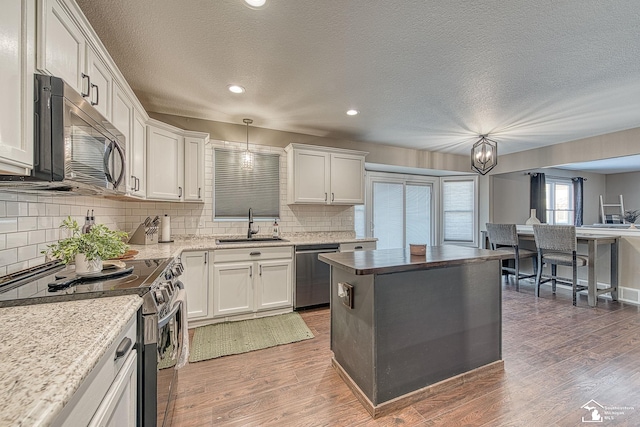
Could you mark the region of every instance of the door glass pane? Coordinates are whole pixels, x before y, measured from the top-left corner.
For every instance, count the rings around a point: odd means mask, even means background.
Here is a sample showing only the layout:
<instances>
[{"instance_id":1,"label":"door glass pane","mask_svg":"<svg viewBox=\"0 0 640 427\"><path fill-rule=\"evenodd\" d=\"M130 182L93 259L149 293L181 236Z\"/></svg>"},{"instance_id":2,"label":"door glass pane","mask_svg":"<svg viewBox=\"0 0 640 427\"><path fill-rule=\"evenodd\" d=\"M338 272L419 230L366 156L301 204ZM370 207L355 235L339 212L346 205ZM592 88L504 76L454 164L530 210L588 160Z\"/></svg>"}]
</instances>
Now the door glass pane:
<instances>
[{"instance_id":1,"label":"door glass pane","mask_svg":"<svg viewBox=\"0 0 640 427\"><path fill-rule=\"evenodd\" d=\"M431 217L430 219L431 208L430 204L431 200L431 187L424 185L408 185L406 187L406 200L405 204L406 208L406 245L411 244L431 244Z\"/></svg>"},{"instance_id":2,"label":"door glass pane","mask_svg":"<svg viewBox=\"0 0 640 427\"><path fill-rule=\"evenodd\" d=\"M404 248L403 196L403 184L393 183L373 182L373 234L378 240L377 245L377 249Z\"/></svg>"}]
</instances>

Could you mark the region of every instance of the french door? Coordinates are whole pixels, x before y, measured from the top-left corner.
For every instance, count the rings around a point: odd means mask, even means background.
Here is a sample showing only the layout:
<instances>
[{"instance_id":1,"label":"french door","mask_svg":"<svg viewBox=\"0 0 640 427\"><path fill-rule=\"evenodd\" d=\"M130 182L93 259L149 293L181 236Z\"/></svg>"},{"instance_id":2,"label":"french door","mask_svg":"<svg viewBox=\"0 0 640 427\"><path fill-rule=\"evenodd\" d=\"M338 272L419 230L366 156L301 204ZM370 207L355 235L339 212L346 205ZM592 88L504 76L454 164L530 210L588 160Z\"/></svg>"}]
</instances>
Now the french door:
<instances>
[{"instance_id":1,"label":"french door","mask_svg":"<svg viewBox=\"0 0 640 427\"><path fill-rule=\"evenodd\" d=\"M431 177L423 177L404 175L376 173L369 176L368 185L368 199L366 216L369 229L367 234L378 239L377 249L405 248L411 243L415 243L432 245L434 241L434 204L433 200L435 180Z\"/></svg>"}]
</instances>

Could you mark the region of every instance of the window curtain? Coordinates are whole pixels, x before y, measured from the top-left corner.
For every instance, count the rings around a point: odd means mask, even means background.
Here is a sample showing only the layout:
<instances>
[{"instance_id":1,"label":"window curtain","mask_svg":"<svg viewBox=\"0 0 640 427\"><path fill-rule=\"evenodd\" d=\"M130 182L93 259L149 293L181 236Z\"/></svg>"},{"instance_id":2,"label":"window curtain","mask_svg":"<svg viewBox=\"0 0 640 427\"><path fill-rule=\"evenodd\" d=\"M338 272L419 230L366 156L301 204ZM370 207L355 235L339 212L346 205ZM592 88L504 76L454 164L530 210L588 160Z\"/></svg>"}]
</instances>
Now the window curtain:
<instances>
[{"instance_id":1,"label":"window curtain","mask_svg":"<svg viewBox=\"0 0 640 427\"><path fill-rule=\"evenodd\" d=\"M546 181L544 173L533 173L530 177L530 209L536 209L536 216L540 221L542 223L547 223L546 188Z\"/></svg>"},{"instance_id":2,"label":"window curtain","mask_svg":"<svg viewBox=\"0 0 640 427\"><path fill-rule=\"evenodd\" d=\"M574 203L574 224L577 228L583 225L583 188L584 178L578 177L573 179Z\"/></svg>"}]
</instances>

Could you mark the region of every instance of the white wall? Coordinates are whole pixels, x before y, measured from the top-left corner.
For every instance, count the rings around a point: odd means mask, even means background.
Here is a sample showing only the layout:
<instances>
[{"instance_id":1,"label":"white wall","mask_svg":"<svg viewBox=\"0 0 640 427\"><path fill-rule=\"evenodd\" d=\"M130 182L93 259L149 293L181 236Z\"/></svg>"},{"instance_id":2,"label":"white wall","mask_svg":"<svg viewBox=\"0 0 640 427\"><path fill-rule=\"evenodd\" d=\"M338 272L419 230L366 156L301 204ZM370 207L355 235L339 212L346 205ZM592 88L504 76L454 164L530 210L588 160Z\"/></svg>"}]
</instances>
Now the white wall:
<instances>
[{"instance_id":1,"label":"white wall","mask_svg":"<svg viewBox=\"0 0 640 427\"><path fill-rule=\"evenodd\" d=\"M624 203L625 210L640 210L640 172L632 172L628 173L612 174L606 176L606 198L605 203L618 203L618 196L622 194Z\"/></svg>"},{"instance_id":2,"label":"white wall","mask_svg":"<svg viewBox=\"0 0 640 427\"><path fill-rule=\"evenodd\" d=\"M492 180L491 202L492 206L492 218L491 222L524 224L530 215L529 203L530 191L530 176L522 172L514 172L490 176ZM555 169L545 169L540 171L552 176L573 177L580 176L587 179L584 185L584 225L593 224L599 221L599 194L605 194L605 175ZM483 222L480 229L485 229Z\"/></svg>"}]
</instances>

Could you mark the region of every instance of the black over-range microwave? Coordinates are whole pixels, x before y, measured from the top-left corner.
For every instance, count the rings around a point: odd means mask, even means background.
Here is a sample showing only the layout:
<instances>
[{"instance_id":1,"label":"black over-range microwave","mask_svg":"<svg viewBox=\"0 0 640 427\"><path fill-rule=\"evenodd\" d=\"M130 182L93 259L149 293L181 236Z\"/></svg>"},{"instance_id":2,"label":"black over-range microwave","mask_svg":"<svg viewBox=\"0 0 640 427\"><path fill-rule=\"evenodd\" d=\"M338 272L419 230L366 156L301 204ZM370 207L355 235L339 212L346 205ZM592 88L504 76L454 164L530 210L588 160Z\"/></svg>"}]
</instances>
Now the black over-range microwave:
<instances>
[{"instance_id":1,"label":"black over-range microwave","mask_svg":"<svg viewBox=\"0 0 640 427\"><path fill-rule=\"evenodd\" d=\"M71 191L89 194L125 194L125 137L93 107L90 102L59 78L45 75L36 74L34 94L34 166L30 176L0 175L0 190L10 188L41 191L46 190Z\"/></svg>"}]
</instances>

